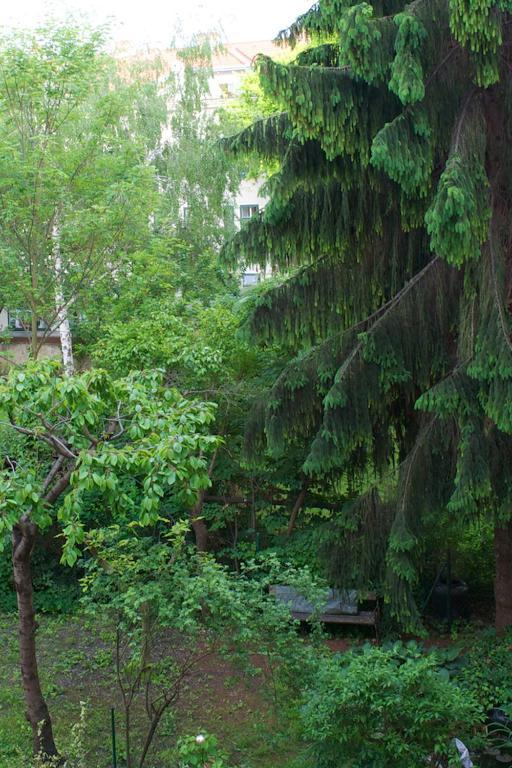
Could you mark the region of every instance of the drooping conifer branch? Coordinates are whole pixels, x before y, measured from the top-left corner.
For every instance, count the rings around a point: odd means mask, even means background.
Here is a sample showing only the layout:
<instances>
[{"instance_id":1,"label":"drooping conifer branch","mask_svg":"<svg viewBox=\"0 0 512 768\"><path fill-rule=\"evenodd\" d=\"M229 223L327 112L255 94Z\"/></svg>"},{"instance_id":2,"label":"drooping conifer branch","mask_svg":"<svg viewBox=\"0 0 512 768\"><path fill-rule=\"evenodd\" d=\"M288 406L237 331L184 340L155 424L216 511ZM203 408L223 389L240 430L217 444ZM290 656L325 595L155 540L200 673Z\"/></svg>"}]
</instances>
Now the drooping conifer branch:
<instances>
[{"instance_id":1,"label":"drooping conifer branch","mask_svg":"<svg viewBox=\"0 0 512 768\"><path fill-rule=\"evenodd\" d=\"M224 150L236 156L240 154L255 153L263 159L269 160L282 159L289 150L289 143L293 136L293 128L286 113L283 112L269 117L262 118L234 136L224 138L221 143Z\"/></svg>"},{"instance_id":2,"label":"drooping conifer branch","mask_svg":"<svg viewBox=\"0 0 512 768\"><path fill-rule=\"evenodd\" d=\"M384 499L375 484L370 488L344 504L339 514L333 521L326 524L324 533L325 543L322 547L322 554L326 561L329 583L339 588L355 587L364 590L370 585L381 584L384 580L386 569L385 553L395 513L394 504Z\"/></svg>"},{"instance_id":3,"label":"drooping conifer branch","mask_svg":"<svg viewBox=\"0 0 512 768\"><path fill-rule=\"evenodd\" d=\"M299 52L295 59L296 64L307 67L317 65L329 67L336 67L339 63L339 46L335 43L325 43Z\"/></svg>"},{"instance_id":4,"label":"drooping conifer branch","mask_svg":"<svg viewBox=\"0 0 512 768\"><path fill-rule=\"evenodd\" d=\"M333 383L324 400L324 415L322 427L313 444L305 466L308 472L315 473L343 466L353 453L363 450L363 459L383 468L399 432L398 423L408 413L411 420L418 386L425 388L431 385L434 370L441 370L449 364L442 341L451 322L454 303L447 302L433 324L427 309L436 299L437 286L445 280L450 281L452 291L456 291L458 282L455 274L451 275L436 256L385 307L363 333L358 333L358 340L338 370ZM384 432L379 428L385 416L392 409L398 422L388 418L388 426ZM425 355L417 347L417 337L411 333L411 327L421 334Z\"/></svg>"},{"instance_id":5,"label":"drooping conifer branch","mask_svg":"<svg viewBox=\"0 0 512 768\"><path fill-rule=\"evenodd\" d=\"M410 629L417 628L420 618L412 590L417 582L418 571L416 563L423 522L427 516L441 510L448 500L453 481L455 452L453 443L454 433L453 425L442 421L434 415L429 417L418 432L414 445L400 466L396 496L395 515L388 542L386 590L391 607L392 614L401 625Z\"/></svg>"},{"instance_id":6,"label":"drooping conifer branch","mask_svg":"<svg viewBox=\"0 0 512 768\"><path fill-rule=\"evenodd\" d=\"M299 186L296 192L284 203L278 198L269 202L260 217L251 219L224 248L223 257L229 264L234 265L240 262L265 264L270 260L274 265L285 270L301 263L309 263L326 253L335 254L343 260L345 254L349 253L360 259L369 247L375 247L375 259L383 248L382 233L388 231L385 239L389 254L394 255L392 228L383 226L395 219L398 233L401 228L401 212L398 205L399 197L396 188L384 182L376 190L371 183L366 187L352 187L346 190L337 180L318 184L309 189Z\"/></svg>"},{"instance_id":7,"label":"drooping conifer branch","mask_svg":"<svg viewBox=\"0 0 512 768\"><path fill-rule=\"evenodd\" d=\"M397 425L404 406L412 415L416 390L410 382L421 380L426 388L431 384L435 369L441 370L447 363L441 341L443 332L450 323L457 304L444 298L441 322L430 327L425 309L436 302L437 286L447 281L457 290L458 281L456 273L448 269L438 258L434 258L421 270L391 299L374 313L343 333L335 335L292 363L279 378L272 392L264 421L259 418L259 428L265 427L268 443L272 450L278 453L284 449L288 441L299 440L319 429L306 465L308 473L328 472L355 458L360 470L364 473L368 459L382 467L388 460L397 426L367 450L380 423L382 412L391 400L401 404L397 412ZM424 332L425 358L416 359L416 335L420 329ZM391 353L392 345L401 339L401 355ZM417 290L424 280L428 280L428 289ZM436 362L430 357L437 346ZM411 322L416 331L411 336ZM323 423L318 422L323 412Z\"/></svg>"},{"instance_id":8,"label":"drooping conifer branch","mask_svg":"<svg viewBox=\"0 0 512 768\"><path fill-rule=\"evenodd\" d=\"M295 65L286 65L274 62L269 57L259 56L257 61L264 89L276 100L286 100L290 117L298 137L304 140L317 138L329 159L344 154L369 160L370 140L374 128L386 113L390 120L396 113L396 107L381 89L373 88L361 79L357 79L347 70L336 68L314 67L302 67Z\"/></svg>"},{"instance_id":9,"label":"drooping conifer branch","mask_svg":"<svg viewBox=\"0 0 512 768\"><path fill-rule=\"evenodd\" d=\"M417 576L416 561L425 523L434 516L490 515L504 531L512 514L512 481L502 467L512 459L512 341L511 302L512 138L512 5L506 0L473 3L468 0L393 0L360 4L345 0L321 0L281 36L293 43L308 38L311 46L288 65L259 60L263 86L283 104L294 136L280 148L279 169L266 184L271 200L261 219L240 233L233 249L249 260L272 258L286 274L254 303L249 328L264 343L283 342L297 352L259 408L247 439L254 450L295 451L307 456L304 469L320 483L348 477L364 508L367 489L392 482L385 499L394 499L397 515L388 530L388 590L394 615L409 626L417 617L410 590ZM379 503L367 501L375 516ZM397 483L388 480L399 466Z\"/></svg>"},{"instance_id":10,"label":"drooping conifer branch","mask_svg":"<svg viewBox=\"0 0 512 768\"><path fill-rule=\"evenodd\" d=\"M459 266L472 259L477 259L480 255L482 244L487 240L490 215L490 210L488 190L489 186L485 168L486 130L482 109L473 89L467 95L454 131L451 152L440 180L437 192L425 219L428 231L431 236L431 248L450 263Z\"/></svg>"},{"instance_id":11,"label":"drooping conifer branch","mask_svg":"<svg viewBox=\"0 0 512 768\"><path fill-rule=\"evenodd\" d=\"M390 240L384 235L371 238L359 261L342 257L317 259L314 264L302 268L283 281L280 285L269 290L256 299L249 321L250 336L264 342L284 342L295 347L316 344L333 334L338 334L344 329L349 329L357 323L362 323L377 310L382 308L382 302L392 298L424 265L425 256L418 247L418 239L424 236L418 230ZM389 270L387 261L381 257L385 252L395 265L393 270ZM422 260L417 262L414 257L420 255Z\"/></svg>"},{"instance_id":12,"label":"drooping conifer branch","mask_svg":"<svg viewBox=\"0 0 512 768\"><path fill-rule=\"evenodd\" d=\"M375 167L382 170L402 188L406 195L416 195L424 198L430 190L431 180L434 162L434 148L433 133L425 110L421 108L408 110L387 124L378 132L373 141L372 148L372 162Z\"/></svg>"},{"instance_id":13,"label":"drooping conifer branch","mask_svg":"<svg viewBox=\"0 0 512 768\"><path fill-rule=\"evenodd\" d=\"M449 0L450 18L450 27L453 35L458 42L469 50L475 67L475 81L480 86L487 87L495 83L499 78L499 54L503 42L502 31L503 15L497 3L489 2L474 3L469 0Z\"/></svg>"}]
</instances>

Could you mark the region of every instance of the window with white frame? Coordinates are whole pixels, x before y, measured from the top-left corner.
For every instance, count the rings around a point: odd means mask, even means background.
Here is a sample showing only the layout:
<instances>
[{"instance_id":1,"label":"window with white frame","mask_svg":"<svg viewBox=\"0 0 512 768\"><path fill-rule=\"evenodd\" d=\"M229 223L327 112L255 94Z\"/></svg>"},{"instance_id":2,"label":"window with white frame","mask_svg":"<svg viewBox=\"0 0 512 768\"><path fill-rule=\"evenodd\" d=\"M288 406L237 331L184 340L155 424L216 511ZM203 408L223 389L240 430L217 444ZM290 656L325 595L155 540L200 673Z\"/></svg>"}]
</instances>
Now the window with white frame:
<instances>
[{"instance_id":1,"label":"window with white frame","mask_svg":"<svg viewBox=\"0 0 512 768\"><path fill-rule=\"evenodd\" d=\"M246 204L244 205L240 205L240 220L243 221L249 220L253 217L258 215L259 211L259 204Z\"/></svg>"},{"instance_id":2,"label":"window with white frame","mask_svg":"<svg viewBox=\"0 0 512 768\"><path fill-rule=\"evenodd\" d=\"M260 279L260 274L256 272L245 272L242 277L242 287L247 288L255 285L259 283Z\"/></svg>"}]
</instances>

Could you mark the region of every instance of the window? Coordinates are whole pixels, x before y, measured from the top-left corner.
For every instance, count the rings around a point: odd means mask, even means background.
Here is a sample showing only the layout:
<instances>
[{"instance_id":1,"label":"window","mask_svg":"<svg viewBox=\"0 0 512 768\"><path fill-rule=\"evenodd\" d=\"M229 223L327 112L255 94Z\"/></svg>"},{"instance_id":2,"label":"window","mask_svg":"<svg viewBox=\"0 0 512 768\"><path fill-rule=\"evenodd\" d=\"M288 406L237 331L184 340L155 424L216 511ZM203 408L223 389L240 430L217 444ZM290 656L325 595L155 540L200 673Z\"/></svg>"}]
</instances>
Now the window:
<instances>
[{"instance_id":1,"label":"window","mask_svg":"<svg viewBox=\"0 0 512 768\"><path fill-rule=\"evenodd\" d=\"M253 272L245 272L242 277L242 287L247 288L245 287L250 287L256 285L259 281L260 277L259 273Z\"/></svg>"},{"instance_id":2,"label":"window","mask_svg":"<svg viewBox=\"0 0 512 768\"><path fill-rule=\"evenodd\" d=\"M10 329L16 331L29 331L31 326L31 319L28 314L19 310L9 312L9 317L8 324ZM42 320L40 318L37 322L37 329L41 331L47 329L47 324Z\"/></svg>"},{"instance_id":3,"label":"window","mask_svg":"<svg viewBox=\"0 0 512 768\"><path fill-rule=\"evenodd\" d=\"M219 86L221 93L221 97L224 98L230 98L234 96L235 95L229 83L220 83Z\"/></svg>"},{"instance_id":4,"label":"window","mask_svg":"<svg viewBox=\"0 0 512 768\"><path fill-rule=\"evenodd\" d=\"M246 220L250 219L255 216L257 216L259 212L259 208L258 204L251 204L247 205L240 205L240 220Z\"/></svg>"}]
</instances>

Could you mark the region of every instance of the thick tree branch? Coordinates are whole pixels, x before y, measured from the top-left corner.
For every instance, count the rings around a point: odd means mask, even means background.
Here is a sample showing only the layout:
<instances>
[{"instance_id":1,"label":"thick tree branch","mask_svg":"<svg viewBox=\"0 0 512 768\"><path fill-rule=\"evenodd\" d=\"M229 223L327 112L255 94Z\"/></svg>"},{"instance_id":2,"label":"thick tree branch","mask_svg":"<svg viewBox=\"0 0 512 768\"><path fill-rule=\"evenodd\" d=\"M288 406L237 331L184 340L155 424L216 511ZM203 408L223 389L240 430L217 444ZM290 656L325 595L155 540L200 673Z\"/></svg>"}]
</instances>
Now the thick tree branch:
<instances>
[{"instance_id":1,"label":"thick tree branch","mask_svg":"<svg viewBox=\"0 0 512 768\"><path fill-rule=\"evenodd\" d=\"M70 481L71 475L74 469L74 464L73 467L67 471L64 475L62 475L53 487L48 492L45 497L45 502L48 504L52 504L57 501L60 496L68 486Z\"/></svg>"},{"instance_id":2,"label":"thick tree branch","mask_svg":"<svg viewBox=\"0 0 512 768\"><path fill-rule=\"evenodd\" d=\"M64 463L65 458L63 456L59 456L54 462L43 484L43 491L46 492L56 476L62 467Z\"/></svg>"}]
</instances>

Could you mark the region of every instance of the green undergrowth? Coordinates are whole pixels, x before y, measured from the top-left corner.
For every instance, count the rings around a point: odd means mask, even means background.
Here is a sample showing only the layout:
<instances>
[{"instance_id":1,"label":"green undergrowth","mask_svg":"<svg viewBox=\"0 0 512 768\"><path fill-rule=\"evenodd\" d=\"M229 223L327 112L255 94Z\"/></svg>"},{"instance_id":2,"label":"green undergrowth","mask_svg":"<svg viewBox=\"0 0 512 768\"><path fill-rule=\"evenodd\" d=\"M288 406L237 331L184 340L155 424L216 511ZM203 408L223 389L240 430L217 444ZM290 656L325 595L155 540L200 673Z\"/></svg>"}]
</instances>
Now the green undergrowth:
<instances>
[{"instance_id":1,"label":"green undergrowth","mask_svg":"<svg viewBox=\"0 0 512 768\"><path fill-rule=\"evenodd\" d=\"M385 639L378 648L360 636L331 638L329 645L333 653L326 658L320 654L318 669L309 689L303 692L302 708L291 713L283 704L283 692L270 686L264 687L257 667L242 674L238 666L220 657L211 657L183 687L178 705L164 720L145 768L182 768L180 744L198 734L211 734L225 758L224 768L312 768L315 753L339 757L341 748L345 767L351 739L338 743L326 741L315 725L318 710L332 701L333 712L325 710L326 724L331 716L351 724L354 745L360 742L358 732L374 733L373 714L364 705L357 721L347 712L334 712L343 705L335 687L337 679L347 697L346 683L353 671L358 681L352 695L362 705L359 681L365 669L366 689L378 712L388 695L371 670L377 664L379 674L398 684L397 669L417 674L431 693L433 723L439 713L438 687L449 712L454 701L462 712L460 722L450 714L444 730L466 736L479 757L474 765L481 766L479 753L487 744L484 724L488 712L495 706L512 713L512 634L499 640L491 628L468 624L457 629L456 637L433 635L422 640ZM38 645L42 684L53 718L57 743L64 755L72 752L79 731L82 760L75 763L78 768L111 768L110 708L116 708L119 768L124 768L122 707L113 664L113 634L102 617L88 618L74 613L68 616L41 615ZM25 718L18 661L16 616L0 614L0 768L34 768L30 755L31 733ZM137 708L133 713L132 741L142 740L146 713ZM403 701L397 715L401 724L403 717L413 717L414 685L410 705ZM416 749L425 751L428 746L417 739ZM379 751L383 766L391 765ZM392 727L387 740L394 738ZM469 718L464 708L471 709Z\"/></svg>"},{"instance_id":2,"label":"green undergrowth","mask_svg":"<svg viewBox=\"0 0 512 768\"><path fill-rule=\"evenodd\" d=\"M181 737L206 731L215 735L232 764L240 768L293 768L297 765L300 743L293 724L283 716L277 716L272 698L262 691L258 675L242 677L238 669L219 659L213 661L184 687L176 715L169 715L164 721L146 768L174 768L178 767L177 742ZM82 701L85 705L84 741L87 768L108 768L111 764L111 741L110 708L115 706L118 732L119 768L123 766L123 743L122 710L112 660L113 636L100 620L93 622L79 615L57 617L45 615L40 618L38 646L43 688L52 714L58 747L64 754L69 750L73 737L72 729L80 720ZM30 757L31 733L24 714L18 659L16 616L3 614L0 618L0 760L0 768L32 768ZM145 713L136 710L134 736L142 735Z\"/></svg>"}]
</instances>

